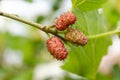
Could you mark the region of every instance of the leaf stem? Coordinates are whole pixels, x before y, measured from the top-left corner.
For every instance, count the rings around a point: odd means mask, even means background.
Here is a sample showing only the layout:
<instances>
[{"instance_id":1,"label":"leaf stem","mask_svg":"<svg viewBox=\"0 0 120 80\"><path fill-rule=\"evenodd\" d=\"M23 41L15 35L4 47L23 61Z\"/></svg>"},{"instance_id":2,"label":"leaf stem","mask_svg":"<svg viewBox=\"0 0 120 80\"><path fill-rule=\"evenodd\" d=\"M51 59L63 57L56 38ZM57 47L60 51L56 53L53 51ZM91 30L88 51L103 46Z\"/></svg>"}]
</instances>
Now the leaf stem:
<instances>
[{"instance_id":1,"label":"leaf stem","mask_svg":"<svg viewBox=\"0 0 120 80\"><path fill-rule=\"evenodd\" d=\"M120 33L120 30L118 29L116 30L115 30L107 32L94 35L92 35L88 36L88 40L89 39L99 38L111 35Z\"/></svg>"}]
</instances>

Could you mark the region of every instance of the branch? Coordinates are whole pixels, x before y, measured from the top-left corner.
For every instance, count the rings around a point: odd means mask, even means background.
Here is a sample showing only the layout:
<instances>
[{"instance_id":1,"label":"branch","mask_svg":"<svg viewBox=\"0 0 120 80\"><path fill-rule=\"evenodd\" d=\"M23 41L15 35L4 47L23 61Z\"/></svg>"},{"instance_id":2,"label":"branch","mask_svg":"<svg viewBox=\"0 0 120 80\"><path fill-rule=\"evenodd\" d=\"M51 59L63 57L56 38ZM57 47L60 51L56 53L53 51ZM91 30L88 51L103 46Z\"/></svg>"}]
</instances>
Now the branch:
<instances>
[{"instance_id":1,"label":"branch","mask_svg":"<svg viewBox=\"0 0 120 80\"><path fill-rule=\"evenodd\" d=\"M14 14L10 14L3 12L0 11L0 15L6 17L13 19L26 24L30 25L43 31L47 33L50 33L61 38L61 39L65 41L65 39L57 34L57 31L58 30L54 29L55 30L48 28L53 26L48 26L48 27L41 24L36 23L28 20L26 20L22 18L21 18L18 16Z\"/></svg>"},{"instance_id":2,"label":"branch","mask_svg":"<svg viewBox=\"0 0 120 80\"><path fill-rule=\"evenodd\" d=\"M52 26L46 27L48 26L45 26L41 24L36 23L28 20L23 19L16 15L12 14L5 13L0 11L0 15L6 17L19 21L32 26L41 30L47 33L50 33L60 38L64 41L68 41L67 40L56 33L60 32L56 30L55 28L55 30L49 29L51 28L48 28ZM97 38L108 36L113 34L117 34L120 33L120 30L114 30L112 31L111 31L99 34L93 35L88 36L88 39L92 39Z\"/></svg>"},{"instance_id":3,"label":"branch","mask_svg":"<svg viewBox=\"0 0 120 80\"><path fill-rule=\"evenodd\" d=\"M56 30L50 30L48 27L41 24L36 23L28 20L23 19L16 15L12 14L5 13L0 11L0 15L6 17L19 21L32 26L41 30L47 33L50 33L54 35L55 33L56 35Z\"/></svg>"}]
</instances>

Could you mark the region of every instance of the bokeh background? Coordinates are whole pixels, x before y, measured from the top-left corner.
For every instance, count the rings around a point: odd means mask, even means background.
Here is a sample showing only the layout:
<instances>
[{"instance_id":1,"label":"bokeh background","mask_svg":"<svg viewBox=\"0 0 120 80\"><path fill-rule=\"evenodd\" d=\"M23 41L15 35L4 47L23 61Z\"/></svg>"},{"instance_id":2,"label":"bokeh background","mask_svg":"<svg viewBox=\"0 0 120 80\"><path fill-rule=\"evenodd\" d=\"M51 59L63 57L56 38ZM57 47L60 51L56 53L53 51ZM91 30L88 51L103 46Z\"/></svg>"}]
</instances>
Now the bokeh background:
<instances>
[{"instance_id":1,"label":"bokeh background","mask_svg":"<svg viewBox=\"0 0 120 80\"><path fill-rule=\"evenodd\" d=\"M80 76L79 78L78 76L64 71L59 67L63 64L63 62L55 60L49 53L46 48L45 44L47 39L48 39L47 35L43 32L31 26L3 17L0 16L0 80L80 80ZM56 19L60 14L65 12L71 9L71 0L0 0L0 11L6 12L8 13L15 14L19 15L19 16L34 22L41 23L45 25L53 25ZM96 76L98 76L100 80L108 80L112 77L115 80L119 80L120 78L120 67L119 69L120 61L120 42L119 35L114 35L111 37L113 40L113 44L109 47L108 51L108 55L104 56L99 68L99 70L97 70L101 73ZM99 10L99 11L104 13L107 24L108 24L109 30L112 30L120 27L120 0L108 0L108 2L102 7L104 8Z\"/></svg>"}]
</instances>

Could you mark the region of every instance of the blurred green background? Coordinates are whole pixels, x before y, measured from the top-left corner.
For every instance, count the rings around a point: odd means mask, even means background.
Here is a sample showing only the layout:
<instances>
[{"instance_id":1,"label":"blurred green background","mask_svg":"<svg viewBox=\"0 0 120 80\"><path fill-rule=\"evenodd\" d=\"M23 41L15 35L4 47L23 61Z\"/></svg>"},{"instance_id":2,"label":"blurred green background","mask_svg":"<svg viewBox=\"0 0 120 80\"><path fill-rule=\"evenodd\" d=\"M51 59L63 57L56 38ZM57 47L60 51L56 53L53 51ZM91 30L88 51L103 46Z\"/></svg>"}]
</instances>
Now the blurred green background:
<instances>
[{"instance_id":1,"label":"blurred green background","mask_svg":"<svg viewBox=\"0 0 120 80\"><path fill-rule=\"evenodd\" d=\"M80 76L79 78L78 76L62 71L59 66L63 63L53 59L53 58L47 51L45 43L48 38L46 34L43 32L28 25L12 20L8 19L9 18L0 17L0 80L80 80ZM6 12L20 15L22 17L35 22L40 23L47 25L52 25L55 21L55 20L58 16L60 14L71 9L71 1L69 0L0 0L0 10ZM103 7L103 11L109 30L112 30L116 28L120 23L120 0L108 0L108 1ZM112 73L108 75L102 74L97 74L98 80L120 80L120 69L118 65L119 64L116 65L111 68Z\"/></svg>"},{"instance_id":2,"label":"blurred green background","mask_svg":"<svg viewBox=\"0 0 120 80\"><path fill-rule=\"evenodd\" d=\"M46 48L46 40L48 39L47 35L43 32L31 26L3 17L0 16L0 61L0 80L57 80L72 79L67 73L63 73L59 66L62 64L61 62L54 59L49 53ZM70 1L58 0L0 0L0 10L4 12L15 14L17 14L22 17L29 20L46 25L52 25L55 21L59 14L66 11L66 10L70 9L71 3ZM66 6L66 3L68 3L68 6ZM61 9L65 8L64 9L64 10ZM57 67L54 66L58 65L57 66ZM42 67L43 64L43 69Z\"/></svg>"}]
</instances>

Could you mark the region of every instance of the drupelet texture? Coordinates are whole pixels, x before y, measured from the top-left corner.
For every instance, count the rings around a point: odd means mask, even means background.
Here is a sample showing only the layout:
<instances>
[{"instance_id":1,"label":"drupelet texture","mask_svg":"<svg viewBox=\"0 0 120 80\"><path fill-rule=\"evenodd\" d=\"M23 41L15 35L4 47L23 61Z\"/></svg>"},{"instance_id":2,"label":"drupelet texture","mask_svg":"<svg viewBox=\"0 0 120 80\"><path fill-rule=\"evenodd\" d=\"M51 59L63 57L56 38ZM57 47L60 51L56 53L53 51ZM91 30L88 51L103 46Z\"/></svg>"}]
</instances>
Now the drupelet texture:
<instances>
[{"instance_id":1,"label":"drupelet texture","mask_svg":"<svg viewBox=\"0 0 120 80\"><path fill-rule=\"evenodd\" d=\"M66 59L68 53L67 52L66 48L65 48L63 43L61 39L55 36L47 40L47 48L49 52L50 52L52 56L58 60L62 60Z\"/></svg>"},{"instance_id":2,"label":"drupelet texture","mask_svg":"<svg viewBox=\"0 0 120 80\"><path fill-rule=\"evenodd\" d=\"M56 20L55 28L56 26L56 29L62 31L69 27L70 25L74 24L77 19L75 15L71 12L67 12L63 14Z\"/></svg>"},{"instance_id":3,"label":"drupelet texture","mask_svg":"<svg viewBox=\"0 0 120 80\"><path fill-rule=\"evenodd\" d=\"M88 39L83 32L78 31L77 29L69 28L66 34L65 35L65 39L76 44L83 46L86 44L87 44L88 40Z\"/></svg>"}]
</instances>

